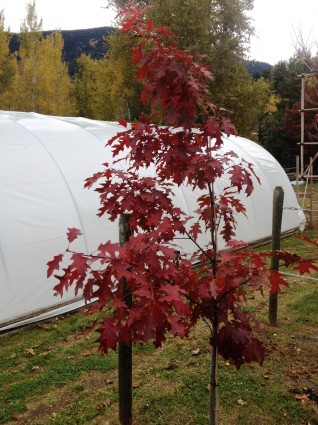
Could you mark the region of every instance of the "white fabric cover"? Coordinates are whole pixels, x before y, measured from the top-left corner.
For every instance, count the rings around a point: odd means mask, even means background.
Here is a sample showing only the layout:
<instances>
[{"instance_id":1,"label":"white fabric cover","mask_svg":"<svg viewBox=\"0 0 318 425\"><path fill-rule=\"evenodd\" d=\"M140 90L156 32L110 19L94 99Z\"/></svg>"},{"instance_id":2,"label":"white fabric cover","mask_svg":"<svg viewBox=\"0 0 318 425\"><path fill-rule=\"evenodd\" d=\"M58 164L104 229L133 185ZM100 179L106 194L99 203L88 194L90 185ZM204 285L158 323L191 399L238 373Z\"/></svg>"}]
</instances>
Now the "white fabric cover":
<instances>
[{"instance_id":1,"label":"white fabric cover","mask_svg":"<svg viewBox=\"0 0 318 425\"><path fill-rule=\"evenodd\" d=\"M99 204L98 193L83 188L85 178L102 169L101 163L111 162L111 150L105 147L105 142L123 128L115 123L76 118L54 117L31 113L0 111L0 283L0 331L15 326L12 321L29 316L28 323L44 317L36 314L44 309L51 308L74 298L74 294L70 291L61 299L54 296L52 288L56 281L46 279L46 263L56 255L63 252L66 246L66 231L68 227L78 227L85 235L76 242L76 248L91 253L101 241L118 240L118 225L96 215ZM270 236L272 221L272 199L275 186L282 186L285 194L282 231L294 230L305 217L299 209L293 189L283 169L269 153L257 144L241 137L225 138L224 152L232 150L247 161L252 162L261 181L250 198L244 200L247 210L247 218L242 215L238 218L237 239L251 242ZM195 194L184 188L178 188L175 192L177 205L193 214ZM183 250L190 252L195 249L189 242L181 240ZM53 309L46 315L54 315L57 311ZM69 310L75 307L71 305L63 308ZM220 184L216 190L223 190Z\"/></svg>"}]
</instances>

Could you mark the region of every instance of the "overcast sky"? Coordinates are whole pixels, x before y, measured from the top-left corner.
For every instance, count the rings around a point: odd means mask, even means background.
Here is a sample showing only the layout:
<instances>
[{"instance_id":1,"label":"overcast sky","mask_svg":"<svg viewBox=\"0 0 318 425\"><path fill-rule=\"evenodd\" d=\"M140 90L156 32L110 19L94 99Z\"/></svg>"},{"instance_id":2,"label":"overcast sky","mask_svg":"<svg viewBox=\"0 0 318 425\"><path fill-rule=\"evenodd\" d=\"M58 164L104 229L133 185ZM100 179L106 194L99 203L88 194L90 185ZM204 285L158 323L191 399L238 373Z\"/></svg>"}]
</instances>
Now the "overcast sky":
<instances>
[{"instance_id":1,"label":"overcast sky","mask_svg":"<svg viewBox=\"0 0 318 425\"><path fill-rule=\"evenodd\" d=\"M252 40L249 58L274 64L281 60L287 60L293 55L295 34L301 29L304 39L310 43L318 42L318 0L254 0L254 9L251 15L256 34ZM62 29L80 29L113 25L114 13L106 8L106 0L36 0L36 5L38 17L43 19L43 30ZM0 10L4 9L6 27L10 27L11 31L19 31L20 25L25 15L25 7L28 0L0 0ZM317 54L317 46L312 53Z\"/></svg>"}]
</instances>

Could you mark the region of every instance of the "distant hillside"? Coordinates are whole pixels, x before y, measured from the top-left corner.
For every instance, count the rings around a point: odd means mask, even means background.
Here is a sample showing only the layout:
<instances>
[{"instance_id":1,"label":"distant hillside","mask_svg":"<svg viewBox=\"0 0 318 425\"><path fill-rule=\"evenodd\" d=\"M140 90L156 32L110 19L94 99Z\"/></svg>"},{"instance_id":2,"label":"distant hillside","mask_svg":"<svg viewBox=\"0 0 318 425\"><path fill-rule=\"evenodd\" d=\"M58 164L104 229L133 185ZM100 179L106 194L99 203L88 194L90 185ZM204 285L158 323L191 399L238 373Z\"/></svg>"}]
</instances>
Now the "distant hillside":
<instances>
[{"instance_id":1,"label":"distant hillside","mask_svg":"<svg viewBox=\"0 0 318 425\"><path fill-rule=\"evenodd\" d=\"M272 66L271 64L264 62L257 61L253 60L254 61L247 61L247 67L250 74L255 78L259 77L267 73L271 70Z\"/></svg>"},{"instance_id":2,"label":"distant hillside","mask_svg":"<svg viewBox=\"0 0 318 425\"><path fill-rule=\"evenodd\" d=\"M73 75L76 70L76 60L83 53L90 55L94 59L99 59L107 52L107 44L105 40L115 29L111 27L101 27L97 28L72 30L63 30L61 31L64 41L63 59L68 65L70 75ZM12 38L9 45L11 51L17 51L19 48L18 34L13 34ZM45 36L52 33L54 31L43 31L43 35Z\"/></svg>"},{"instance_id":3,"label":"distant hillside","mask_svg":"<svg viewBox=\"0 0 318 425\"><path fill-rule=\"evenodd\" d=\"M94 59L100 59L107 51L107 44L104 40L116 29L112 27L100 27L96 28L71 30L63 30L61 31L64 41L63 60L68 64L69 74L72 75L76 72L76 60L83 53L90 55ZM265 72L270 70L272 66L268 63L256 61L247 61L247 66L250 73L255 79ZM13 34L9 47L10 47L10 51L17 51L19 47L18 34ZM51 31L44 31L43 34L45 36L53 32Z\"/></svg>"}]
</instances>

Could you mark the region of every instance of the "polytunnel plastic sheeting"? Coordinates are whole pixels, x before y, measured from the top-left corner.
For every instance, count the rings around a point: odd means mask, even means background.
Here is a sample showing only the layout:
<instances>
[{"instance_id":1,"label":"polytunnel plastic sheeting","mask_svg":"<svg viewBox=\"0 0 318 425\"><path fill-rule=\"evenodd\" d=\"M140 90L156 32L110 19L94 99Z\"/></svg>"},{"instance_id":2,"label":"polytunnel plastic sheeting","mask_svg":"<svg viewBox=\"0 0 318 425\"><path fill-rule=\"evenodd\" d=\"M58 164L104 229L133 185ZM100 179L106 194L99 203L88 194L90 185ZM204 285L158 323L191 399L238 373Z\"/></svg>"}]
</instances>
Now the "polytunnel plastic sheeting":
<instances>
[{"instance_id":1,"label":"polytunnel plastic sheeting","mask_svg":"<svg viewBox=\"0 0 318 425\"><path fill-rule=\"evenodd\" d=\"M53 117L30 113L0 111L0 205L0 331L55 315L76 308L80 302L63 305L75 299L73 291L66 293L62 299L54 296L53 287L57 282L53 279L46 280L46 263L66 248L66 231L68 227L77 227L83 231L83 237L76 241L75 247L88 253L94 251L100 242L108 240L118 241L118 224L96 216L99 205L98 193L83 188L84 180L102 168L101 164L112 160L111 150L105 147L106 141L123 129L119 124L79 118ZM257 144L239 137L224 138L223 152L234 151L237 155L254 164L255 171L261 181L261 185L256 184L252 197L241 197L247 210L247 218L243 215L238 216L237 239L253 242L270 236L272 220L272 197L275 186L282 186L285 192L282 230L286 232L297 228L304 217L298 206L295 194L284 171L273 157ZM195 201L197 194L182 186L175 189L175 203L191 215L196 208ZM196 249L190 241L176 240L183 252L191 253ZM215 187L220 194L228 181L222 180ZM204 245L209 239L201 234L199 242Z\"/></svg>"}]
</instances>

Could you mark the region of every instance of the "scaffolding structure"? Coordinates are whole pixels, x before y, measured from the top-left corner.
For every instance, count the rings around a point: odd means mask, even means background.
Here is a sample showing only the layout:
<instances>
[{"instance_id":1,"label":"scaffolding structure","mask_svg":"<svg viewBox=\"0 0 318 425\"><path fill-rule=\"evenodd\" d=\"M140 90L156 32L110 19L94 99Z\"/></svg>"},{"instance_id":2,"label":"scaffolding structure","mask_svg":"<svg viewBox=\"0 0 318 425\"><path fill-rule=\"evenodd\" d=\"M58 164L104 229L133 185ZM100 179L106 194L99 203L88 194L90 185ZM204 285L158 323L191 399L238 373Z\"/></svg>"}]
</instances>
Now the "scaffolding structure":
<instances>
[{"instance_id":1,"label":"scaffolding structure","mask_svg":"<svg viewBox=\"0 0 318 425\"><path fill-rule=\"evenodd\" d=\"M311 145L316 145L318 148L318 142L305 142L305 113L309 111L318 111L318 108L305 108L305 87L306 77L313 76L318 76L318 72L309 72L311 73L302 74L297 77L301 79L301 109L299 110L301 114L301 136L299 146L300 144L300 157L296 156L296 189L298 200L302 199L302 207L307 216L308 222L311 228L313 225L313 216L318 214L318 210L313 210L313 192L314 188L313 184L315 178L318 178L318 175L314 174L314 164L318 157L318 149L314 156L310 158L309 164L305 169L305 147ZM305 182L305 190L301 192L299 187L301 182ZM306 209L304 206L307 198L309 200L309 204Z\"/></svg>"}]
</instances>

